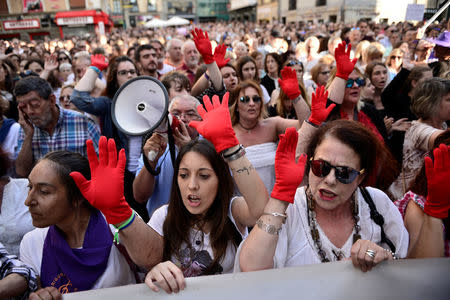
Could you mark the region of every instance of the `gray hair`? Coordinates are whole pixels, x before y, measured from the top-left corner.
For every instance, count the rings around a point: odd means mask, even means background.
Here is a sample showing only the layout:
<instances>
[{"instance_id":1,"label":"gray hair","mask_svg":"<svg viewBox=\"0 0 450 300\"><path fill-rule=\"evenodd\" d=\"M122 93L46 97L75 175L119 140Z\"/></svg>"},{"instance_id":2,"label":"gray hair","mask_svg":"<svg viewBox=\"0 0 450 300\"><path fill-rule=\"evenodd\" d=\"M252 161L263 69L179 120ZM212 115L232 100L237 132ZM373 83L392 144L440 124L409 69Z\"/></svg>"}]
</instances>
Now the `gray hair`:
<instances>
[{"instance_id":1,"label":"gray hair","mask_svg":"<svg viewBox=\"0 0 450 300\"><path fill-rule=\"evenodd\" d=\"M184 56L184 54L185 48L189 45L193 45L196 50L198 49L196 47L194 41L190 40L188 40L184 42L181 49Z\"/></svg>"},{"instance_id":2,"label":"gray hair","mask_svg":"<svg viewBox=\"0 0 450 300\"><path fill-rule=\"evenodd\" d=\"M167 42L167 45L166 50L170 50L171 46L172 48L172 43L175 41L177 41L181 43L183 43L183 41L177 38L174 38L170 40Z\"/></svg>"},{"instance_id":3,"label":"gray hair","mask_svg":"<svg viewBox=\"0 0 450 300\"><path fill-rule=\"evenodd\" d=\"M181 95L174 97L171 101L168 108L169 112L172 110L174 103L178 101L178 100L182 100L191 101L194 105L194 109L197 113L197 106L201 104L198 99L190 95Z\"/></svg>"},{"instance_id":4,"label":"gray hair","mask_svg":"<svg viewBox=\"0 0 450 300\"><path fill-rule=\"evenodd\" d=\"M29 93L34 91L38 93L38 95L44 99L48 100L52 93L52 89L49 83L45 80L37 76L29 76L19 80L16 85L14 89L14 93L16 97L23 96Z\"/></svg>"}]
</instances>

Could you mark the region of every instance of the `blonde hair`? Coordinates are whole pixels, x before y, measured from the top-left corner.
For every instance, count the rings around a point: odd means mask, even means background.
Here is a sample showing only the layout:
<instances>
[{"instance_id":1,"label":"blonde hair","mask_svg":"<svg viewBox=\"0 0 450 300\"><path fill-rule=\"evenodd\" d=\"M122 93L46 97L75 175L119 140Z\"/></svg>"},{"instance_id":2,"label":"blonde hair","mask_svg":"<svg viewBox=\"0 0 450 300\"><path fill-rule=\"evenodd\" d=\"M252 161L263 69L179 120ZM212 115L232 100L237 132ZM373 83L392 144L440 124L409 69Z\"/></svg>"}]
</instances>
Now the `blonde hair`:
<instances>
[{"instance_id":1,"label":"blonde hair","mask_svg":"<svg viewBox=\"0 0 450 300\"><path fill-rule=\"evenodd\" d=\"M335 66L331 71L330 74L330 76L328 80L326 85L326 89L328 90L332 82L335 78L336 77L337 69ZM355 64L355 66L352 72L355 71L363 78L365 78L364 74L361 69L357 66ZM357 105L358 112L360 110L363 104L361 100L359 98Z\"/></svg>"},{"instance_id":2,"label":"blonde hair","mask_svg":"<svg viewBox=\"0 0 450 300\"><path fill-rule=\"evenodd\" d=\"M366 40L362 40L364 41L359 42L356 48L355 54L354 57L358 59L363 59L363 53L365 49L369 46L370 46L370 42Z\"/></svg>"},{"instance_id":3,"label":"blonde hair","mask_svg":"<svg viewBox=\"0 0 450 300\"><path fill-rule=\"evenodd\" d=\"M377 42L372 42L363 52L363 62L367 64L373 61L382 61L383 56L385 51L385 47L379 43Z\"/></svg>"},{"instance_id":4,"label":"blonde hair","mask_svg":"<svg viewBox=\"0 0 450 300\"><path fill-rule=\"evenodd\" d=\"M386 60L385 64L389 67L391 67L391 63L393 55L394 56L399 56L401 54L403 57L404 55L404 51L399 48L394 48L389 54Z\"/></svg>"},{"instance_id":5,"label":"blonde hair","mask_svg":"<svg viewBox=\"0 0 450 300\"><path fill-rule=\"evenodd\" d=\"M252 80L246 80L242 81L230 95L229 107L232 125L236 125L239 121L239 113L237 110L238 106L239 96L241 92L248 88L254 88L257 92L259 97L261 97L261 107L258 119L261 120L267 117L268 115L266 106L263 102L263 98L262 91L258 83Z\"/></svg>"}]
</instances>

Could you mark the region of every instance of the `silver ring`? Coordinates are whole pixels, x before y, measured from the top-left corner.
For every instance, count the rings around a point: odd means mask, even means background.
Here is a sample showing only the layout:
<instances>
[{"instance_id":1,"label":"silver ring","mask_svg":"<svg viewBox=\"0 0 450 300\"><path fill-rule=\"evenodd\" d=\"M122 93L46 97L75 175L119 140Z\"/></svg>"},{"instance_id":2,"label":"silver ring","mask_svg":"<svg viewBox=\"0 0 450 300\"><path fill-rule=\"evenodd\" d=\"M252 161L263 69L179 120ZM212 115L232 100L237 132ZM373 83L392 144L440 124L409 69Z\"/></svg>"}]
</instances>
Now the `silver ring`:
<instances>
[{"instance_id":1,"label":"silver ring","mask_svg":"<svg viewBox=\"0 0 450 300\"><path fill-rule=\"evenodd\" d=\"M365 253L367 255L371 257L371 258L375 258L376 252L374 250L368 249L367 249Z\"/></svg>"}]
</instances>

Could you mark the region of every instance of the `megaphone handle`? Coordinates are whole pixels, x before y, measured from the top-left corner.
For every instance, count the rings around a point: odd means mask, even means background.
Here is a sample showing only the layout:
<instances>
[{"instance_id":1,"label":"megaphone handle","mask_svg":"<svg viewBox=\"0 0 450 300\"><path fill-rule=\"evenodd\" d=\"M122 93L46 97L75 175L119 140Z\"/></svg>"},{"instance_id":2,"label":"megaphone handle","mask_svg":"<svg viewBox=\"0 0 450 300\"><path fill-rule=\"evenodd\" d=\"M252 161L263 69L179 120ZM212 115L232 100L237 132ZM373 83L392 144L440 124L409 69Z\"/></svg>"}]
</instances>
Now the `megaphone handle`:
<instances>
[{"instance_id":1,"label":"megaphone handle","mask_svg":"<svg viewBox=\"0 0 450 300\"><path fill-rule=\"evenodd\" d=\"M147 157L149 161L153 162L155 159L158 153L157 151L151 150L147 153ZM154 132L161 136L167 139L167 135L166 133Z\"/></svg>"},{"instance_id":2,"label":"megaphone handle","mask_svg":"<svg viewBox=\"0 0 450 300\"><path fill-rule=\"evenodd\" d=\"M158 153L159 152L153 151L155 150L150 150L147 155L148 160L152 162L154 161Z\"/></svg>"}]
</instances>

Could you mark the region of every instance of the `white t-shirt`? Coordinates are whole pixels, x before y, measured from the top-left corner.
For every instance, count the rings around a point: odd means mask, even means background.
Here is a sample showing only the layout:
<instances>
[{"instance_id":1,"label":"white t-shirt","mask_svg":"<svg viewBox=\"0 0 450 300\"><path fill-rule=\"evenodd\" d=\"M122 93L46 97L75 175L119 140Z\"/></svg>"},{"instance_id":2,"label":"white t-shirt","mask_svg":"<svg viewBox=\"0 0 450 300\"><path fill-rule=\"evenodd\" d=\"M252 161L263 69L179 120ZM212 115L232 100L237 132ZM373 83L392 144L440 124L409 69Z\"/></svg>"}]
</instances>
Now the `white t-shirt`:
<instances>
[{"instance_id":1,"label":"white t-shirt","mask_svg":"<svg viewBox=\"0 0 450 300\"><path fill-rule=\"evenodd\" d=\"M135 277L126 260L114 244L111 248L110 254L105 271L98 279L93 286L92 289L96 289L126 285L136 283ZM40 276L44 242L49 228L38 228L26 234L23 239L20 245L20 260L32 268L38 276ZM112 232L114 232L113 226L109 225Z\"/></svg>"},{"instance_id":2,"label":"white t-shirt","mask_svg":"<svg viewBox=\"0 0 450 300\"><path fill-rule=\"evenodd\" d=\"M203 270L207 268L213 260L213 251L210 242L210 233L203 233L202 231L191 229L190 234L190 240L193 248L192 250L187 247L185 243L182 244L182 251L180 251L182 258L180 262L176 257L172 256L171 261L177 265L182 270L185 277L191 277L203 275ZM226 253L220 262L220 265L214 274L232 273L233 269L233 265L235 259L236 249L232 242L230 241L227 248ZM163 205L154 212L148 224L151 227L160 235L163 236L163 225L167 215L168 205ZM234 198L230 202L230 211L228 216L234 225L236 226L235 221L231 213L231 208ZM241 233L243 240L248 234L247 228L244 234ZM235 229L239 232L238 228Z\"/></svg>"},{"instance_id":3,"label":"white t-shirt","mask_svg":"<svg viewBox=\"0 0 450 300\"><path fill-rule=\"evenodd\" d=\"M164 63L162 69L158 69L159 74L163 75L167 73L176 69L176 68L170 65Z\"/></svg>"},{"instance_id":4,"label":"white t-shirt","mask_svg":"<svg viewBox=\"0 0 450 300\"><path fill-rule=\"evenodd\" d=\"M321 259L314 241L312 238L307 213L305 187L297 188L294 201L294 204L288 206L286 213L288 217L281 230L273 260L274 264L274 268L279 268L321 263ZM402 258L406 257L409 240L409 235L403 223L403 219L397 208L385 193L375 188L367 188L378 211L384 218L384 230L388 238L392 241L396 248L396 255ZM384 248L389 249L386 244L380 244L381 238L381 233L380 226L374 223L370 216L370 209L358 188L357 197L360 221L359 222L361 239L372 241ZM318 223L317 223L322 249L326 252L326 257L332 261L338 260L335 254L339 253L348 259L350 256L350 251L353 244L353 237L354 229L342 248L338 248L331 243L326 236ZM240 247L236 258L235 271L240 271L239 264Z\"/></svg>"},{"instance_id":5,"label":"white t-shirt","mask_svg":"<svg viewBox=\"0 0 450 300\"><path fill-rule=\"evenodd\" d=\"M14 255L19 256L19 248L21 240L26 233L34 229L28 208L24 203L28 194L28 180L24 178L17 179L11 178L10 179L9 183L5 185L2 199L0 217L0 241L9 253Z\"/></svg>"}]
</instances>

